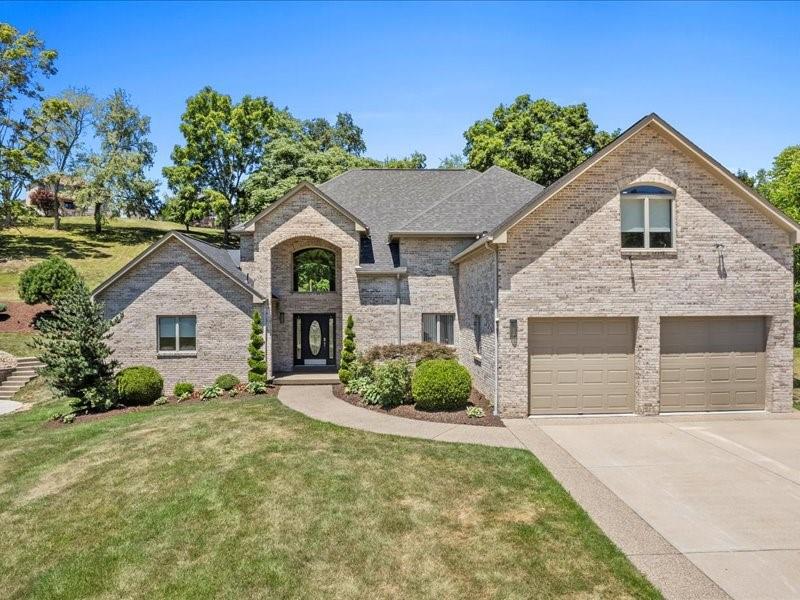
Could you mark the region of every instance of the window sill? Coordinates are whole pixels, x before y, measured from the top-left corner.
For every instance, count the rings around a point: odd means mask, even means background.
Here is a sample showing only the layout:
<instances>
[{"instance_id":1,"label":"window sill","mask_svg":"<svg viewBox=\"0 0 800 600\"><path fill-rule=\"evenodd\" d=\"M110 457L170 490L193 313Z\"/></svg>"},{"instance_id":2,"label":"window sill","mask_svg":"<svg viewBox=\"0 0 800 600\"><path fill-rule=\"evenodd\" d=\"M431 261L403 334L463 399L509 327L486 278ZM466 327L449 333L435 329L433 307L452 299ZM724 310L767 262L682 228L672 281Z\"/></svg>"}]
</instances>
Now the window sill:
<instances>
[{"instance_id":1,"label":"window sill","mask_svg":"<svg viewBox=\"0 0 800 600\"><path fill-rule=\"evenodd\" d=\"M157 351L157 358L192 358L197 357L197 351Z\"/></svg>"},{"instance_id":2,"label":"window sill","mask_svg":"<svg viewBox=\"0 0 800 600\"><path fill-rule=\"evenodd\" d=\"M482 362L482 358L481 354L477 353L476 353L474 354L473 355L473 360L476 364L480 365Z\"/></svg>"},{"instance_id":3,"label":"window sill","mask_svg":"<svg viewBox=\"0 0 800 600\"><path fill-rule=\"evenodd\" d=\"M628 257L657 258L662 257L666 258L677 257L677 249L673 248L662 248L658 249L654 248L621 248L621 256Z\"/></svg>"}]
</instances>

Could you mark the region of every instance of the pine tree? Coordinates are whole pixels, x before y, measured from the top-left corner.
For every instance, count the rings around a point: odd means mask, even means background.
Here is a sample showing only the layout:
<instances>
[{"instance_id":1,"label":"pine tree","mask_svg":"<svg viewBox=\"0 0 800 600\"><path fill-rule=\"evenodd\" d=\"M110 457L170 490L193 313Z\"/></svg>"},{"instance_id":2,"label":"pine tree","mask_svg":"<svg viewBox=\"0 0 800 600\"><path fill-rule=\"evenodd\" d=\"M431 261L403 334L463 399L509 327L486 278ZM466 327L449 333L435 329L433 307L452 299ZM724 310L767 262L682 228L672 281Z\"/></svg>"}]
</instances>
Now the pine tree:
<instances>
[{"instance_id":1,"label":"pine tree","mask_svg":"<svg viewBox=\"0 0 800 600\"><path fill-rule=\"evenodd\" d=\"M356 359L355 352L356 348L354 328L354 321L352 315L349 315L346 324L345 333L343 343L343 348L340 361L339 376L341 382L346 384L352 375L351 370L352 366Z\"/></svg>"},{"instance_id":2,"label":"pine tree","mask_svg":"<svg viewBox=\"0 0 800 600\"><path fill-rule=\"evenodd\" d=\"M264 343L264 339L262 333L262 322L259 310L254 310L252 320L250 343L248 347L249 355L248 364L250 368L248 374L248 380L251 382L264 382L266 377L267 365L265 360Z\"/></svg>"},{"instance_id":3,"label":"pine tree","mask_svg":"<svg viewBox=\"0 0 800 600\"><path fill-rule=\"evenodd\" d=\"M70 398L71 406L77 410L84 411L110 408L114 404L112 378L118 363L108 358L113 354L106 341L111 337L110 328L122 319L121 314L110 321L104 317L102 304L93 302L89 291L83 281L79 281L56 300L52 316L41 321L39 327L41 335L34 339L34 346L40 350L40 359L44 364L41 374L59 395Z\"/></svg>"}]
</instances>

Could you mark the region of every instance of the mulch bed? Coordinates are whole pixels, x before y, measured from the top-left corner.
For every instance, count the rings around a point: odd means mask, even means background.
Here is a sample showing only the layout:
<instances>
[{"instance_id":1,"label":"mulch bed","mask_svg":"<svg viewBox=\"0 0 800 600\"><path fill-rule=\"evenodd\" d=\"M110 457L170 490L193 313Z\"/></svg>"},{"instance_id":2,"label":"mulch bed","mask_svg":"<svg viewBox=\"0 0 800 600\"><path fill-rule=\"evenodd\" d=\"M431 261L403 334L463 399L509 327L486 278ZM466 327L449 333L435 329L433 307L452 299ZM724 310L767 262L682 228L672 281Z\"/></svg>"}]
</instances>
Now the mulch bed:
<instances>
[{"instance_id":1,"label":"mulch bed","mask_svg":"<svg viewBox=\"0 0 800 600\"><path fill-rule=\"evenodd\" d=\"M366 404L359 395L347 393L343 384L333 386L333 393L338 398L354 405L388 415L427 421L478 426L485 426L504 427L502 420L496 416L492 415L492 408L485 396L473 389L467 406L477 406L483 408L485 416L481 418L469 418L464 409L453 411L425 411L417 410L414 404L407 404L389 408L385 408L375 405Z\"/></svg>"},{"instance_id":2,"label":"mulch bed","mask_svg":"<svg viewBox=\"0 0 800 600\"><path fill-rule=\"evenodd\" d=\"M195 391L190 397L182 401L173 395L167 396L167 403L163 405L150 405L126 407L122 406L108 410L109 411L77 415L72 423L63 423L60 419L47 421L44 427L51 428L58 428L74 424L101 420L121 414L151 410L160 406L173 405L175 404L186 405L198 404L207 401L200 398L200 391ZM237 396L231 397L226 394L214 400L235 401L243 396L251 397L252 395L245 392L239 392ZM278 391L280 386L268 385L265 393L258 395L265 396L277 396Z\"/></svg>"},{"instance_id":3,"label":"mulch bed","mask_svg":"<svg viewBox=\"0 0 800 600\"><path fill-rule=\"evenodd\" d=\"M29 305L23 302L2 302L7 305L7 309L5 313L0 313L0 333L28 333L35 331L34 324L36 319L45 314L52 308L48 305L43 303L34 305Z\"/></svg>"}]
</instances>

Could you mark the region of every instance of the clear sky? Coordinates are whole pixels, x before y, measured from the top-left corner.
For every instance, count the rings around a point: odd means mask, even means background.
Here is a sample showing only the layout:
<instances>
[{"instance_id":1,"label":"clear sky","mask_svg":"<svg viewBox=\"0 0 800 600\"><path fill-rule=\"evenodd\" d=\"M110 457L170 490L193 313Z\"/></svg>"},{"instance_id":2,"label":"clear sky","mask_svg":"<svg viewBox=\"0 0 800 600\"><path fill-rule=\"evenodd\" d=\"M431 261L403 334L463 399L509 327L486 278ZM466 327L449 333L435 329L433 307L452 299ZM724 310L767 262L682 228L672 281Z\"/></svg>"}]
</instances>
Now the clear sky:
<instances>
[{"instance_id":1,"label":"clear sky","mask_svg":"<svg viewBox=\"0 0 800 600\"><path fill-rule=\"evenodd\" d=\"M68 86L85 86L101 97L119 86L129 91L135 103L152 118L153 140L158 146L157 175L180 137L178 126L185 99L206 84L237 98L244 94L264 95L302 119L349 111L365 132L368 155L381 158L423 151L434 168L445 155L463 150L463 131L476 120L488 116L494 107L525 93L563 103L587 102L591 116L603 129L625 128L647 113L656 112L731 169L768 167L782 147L800 143L800 3L711 3L707 4L563 3L556 4L362 3L316 4L290 3L0 3L0 18L23 30L34 29L59 54L59 73L47 82L47 93L55 93Z\"/></svg>"}]
</instances>

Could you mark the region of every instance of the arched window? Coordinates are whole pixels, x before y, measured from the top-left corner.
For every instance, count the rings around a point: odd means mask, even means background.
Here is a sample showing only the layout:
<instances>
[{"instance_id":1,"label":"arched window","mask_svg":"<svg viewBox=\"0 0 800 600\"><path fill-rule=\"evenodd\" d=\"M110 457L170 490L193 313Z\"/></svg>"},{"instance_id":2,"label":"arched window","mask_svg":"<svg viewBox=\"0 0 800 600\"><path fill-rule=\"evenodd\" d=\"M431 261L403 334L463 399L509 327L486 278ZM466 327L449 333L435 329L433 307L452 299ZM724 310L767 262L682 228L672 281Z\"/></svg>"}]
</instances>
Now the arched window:
<instances>
[{"instance_id":1,"label":"arched window","mask_svg":"<svg viewBox=\"0 0 800 600\"><path fill-rule=\"evenodd\" d=\"M322 292L335 291L335 254L329 250L318 248L307 248L294 253L293 258L293 275L294 279L293 288L295 292Z\"/></svg>"},{"instance_id":2,"label":"arched window","mask_svg":"<svg viewBox=\"0 0 800 600\"><path fill-rule=\"evenodd\" d=\"M671 190L653 185L638 185L622 190L620 198L621 226L621 248L632 248L661 249L674 247L673 207L674 195Z\"/></svg>"}]
</instances>

